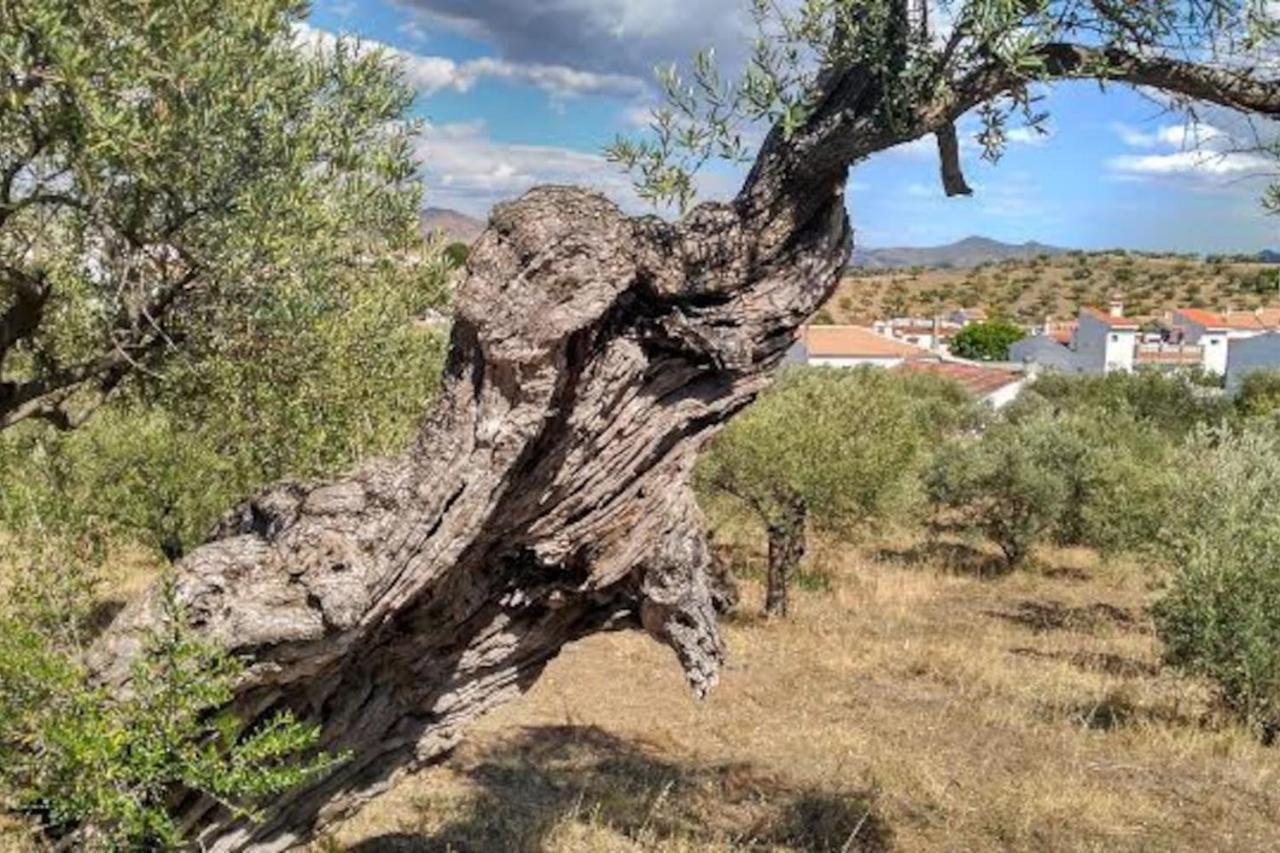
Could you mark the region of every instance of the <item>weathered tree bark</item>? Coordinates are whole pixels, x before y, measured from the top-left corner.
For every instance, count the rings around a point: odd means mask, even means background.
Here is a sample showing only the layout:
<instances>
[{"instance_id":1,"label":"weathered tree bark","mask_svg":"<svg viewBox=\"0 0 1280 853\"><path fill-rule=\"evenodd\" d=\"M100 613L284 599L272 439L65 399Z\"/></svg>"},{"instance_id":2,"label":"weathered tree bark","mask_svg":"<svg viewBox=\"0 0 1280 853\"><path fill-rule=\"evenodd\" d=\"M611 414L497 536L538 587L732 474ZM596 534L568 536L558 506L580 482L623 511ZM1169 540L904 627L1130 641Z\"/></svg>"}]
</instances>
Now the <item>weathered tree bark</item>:
<instances>
[{"instance_id":1,"label":"weathered tree bark","mask_svg":"<svg viewBox=\"0 0 1280 853\"><path fill-rule=\"evenodd\" d=\"M187 557L177 569L176 593L198 629L250 663L233 708L250 721L284 708L321 726L323 748L353 753L353 759L316 784L283 797L254 826L195 796L180 805L181 820L205 851L284 850L361 804L398 774L441 759L476 716L525 690L566 643L596 631L640 625L674 650L696 694L714 685L722 658L706 539L686 478L700 444L763 388L803 322L831 293L852 247L843 194L850 164L878 151L946 128L968 108L1025 82L1004 68L978 69L891 129L875 119L882 94L873 72L839 68L822 76L814 110L798 134L770 133L742 192L732 204L703 204L678 224L627 218L600 196L569 188L542 188L497 209L469 260L469 277L460 290L442 398L411 453L369 464L335 483L279 485L228 515L213 540ZM1107 79L1166 88L1268 114L1280 114L1280 92L1179 63L1130 56ZM93 649L90 662L100 681L123 690L146 628L161 618L158 591L128 608ZM1044 49L1060 77L1089 76L1087 48L1050 45Z\"/></svg>"},{"instance_id":2,"label":"weathered tree bark","mask_svg":"<svg viewBox=\"0 0 1280 853\"><path fill-rule=\"evenodd\" d=\"M766 616L784 618L789 615L789 588L791 577L805 553L805 514L803 508L798 507L793 509L783 518L768 527L767 533L768 545L768 566L765 611Z\"/></svg>"},{"instance_id":3,"label":"weathered tree bark","mask_svg":"<svg viewBox=\"0 0 1280 853\"><path fill-rule=\"evenodd\" d=\"M714 685L722 658L706 540L686 477L702 440L756 395L793 341L795 328L831 293L851 242L842 197L834 188L785 245L762 256L735 206L704 205L675 227L654 218L628 219L601 196L570 188L542 188L495 210L488 232L475 245L457 306L442 398L410 454L372 463L334 483L280 485L229 514L212 540L178 566L177 594L196 628L250 662L234 708L248 721L285 708L322 726L322 748L353 753L353 759L321 782L274 803L264 823L253 826L194 796L179 809L184 823L207 851L288 849L386 786L393 775L440 759L474 717L527 689L566 642L607 628L642 627L673 648L697 695ZM101 681L127 690L129 663L147 626L161 617L157 593L128 608L96 646L90 660Z\"/></svg>"}]
</instances>

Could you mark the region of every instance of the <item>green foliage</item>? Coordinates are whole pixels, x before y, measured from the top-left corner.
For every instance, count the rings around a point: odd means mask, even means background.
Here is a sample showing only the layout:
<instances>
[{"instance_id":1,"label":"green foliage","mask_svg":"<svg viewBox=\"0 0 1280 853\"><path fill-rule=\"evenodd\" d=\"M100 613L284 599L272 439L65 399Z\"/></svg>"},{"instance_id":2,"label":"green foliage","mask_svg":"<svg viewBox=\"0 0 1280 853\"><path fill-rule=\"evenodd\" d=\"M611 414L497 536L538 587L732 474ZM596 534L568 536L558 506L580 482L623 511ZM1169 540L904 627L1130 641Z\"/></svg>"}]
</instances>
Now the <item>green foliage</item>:
<instances>
[{"instance_id":1,"label":"green foliage","mask_svg":"<svg viewBox=\"0 0 1280 853\"><path fill-rule=\"evenodd\" d=\"M929 446L942 435L973 423L979 417L974 405L957 385L930 377L893 374L873 369L805 368L790 370L748 410L733 421L699 462L698 482L702 490L729 494L746 504L766 526L784 523L793 507L799 506L812 523L835 528L895 516L914 496L915 476Z\"/></svg>"},{"instance_id":2,"label":"green foliage","mask_svg":"<svg viewBox=\"0 0 1280 853\"><path fill-rule=\"evenodd\" d=\"M1280 370L1256 370L1246 373L1236 400L1237 409L1247 417L1271 416L1280 410Z\"/></svg>"},{"instance_id":3,"label":"green foliage","mask_svg":"<svg viewBox=\"0 0 1280 853\"><path fill-rule=\"evenodd\" d=\"M933 11L946 19L945 33L912 5L883 0L807 0L790 4L750 0L758 34L744 71L737 80L725 80L711 50L697 54L686 72L673 65L657 71L664 102L653 111L648 137L618 140L606 150L608 158L632 174L638 194L656 205L672 204L686 211L695 199L695 175L712 158L738 163L752 159L748 131L764 123L774 129L769 140L788 142L808 132L820 133L823 86L833 72L857 67L876 97L866 99L870 131L888 135L901 131L930 103L940 112L977 77L1002 77L1010 81L976 107L980 126L976 138L987 160L997 161L1009 143L1009 122L1017 116L1031 131L1044 134L1047 116L1031 86L1064 78L1091 77L1104 80L1123 69L1123 61L1103 51L1087 56L1080 66L1064 70L1045 46L1066 43L1187 59L1174 45L1203 46L1193 59L1211 64L1222 57L1264 63L1278 32L1277 15L1267 4L1217 0L1187 4L1142 0L1120 4L1095 2L1082 8L1069 0L1020 3L1004 0L962 0ZM1279 197L1273 190L1264 201L1272 207Z\"/></svg>"},{"instance_id":4,"label":"green foliage","mask_svg":"<svg viewBox=\"0 0 1280 853\"><path fill-rule=\"evenodd\" d=\"M969 324L962 329L952 338L950 347L953 354L963 358L985 361L1008 361L1010 346L1025 337L1023 330L1017 325L1007 321L997 319L985 322Z\"/></svg>"},{"instance_id":5,"label":"green foliage","mask_svg":"<svg viewBox=\"0 0 1280 853\"><path fill-rule=\"evenodd\" d=\"M72 649L60 647L28 621L15 600L0 613L0 785L16 809L36 815L51 835L71 835L77 850L177 850L183 840L166 807L175 792L183 789L207 794L248 818L269 798L328 772L340 758L314 753L318 730L282 713L247 731L235 717L209 714L229 702L239 667L233 659L194 638L171 590L167 589L160 604L165 617L165 628L149 635L132 669L129 691L122 695L89 685Z\"/></svg>"},{"instance_id":6,"label":"green foliage","mask_svg":"<svg viewBox=\"0 0 1280 853\"><path fill-rule=\"evenodd\" d=\"M1225 702L1270 742L1280 730L1280 440L1272 429L1255 428L1237 433L1200 432L1187 445L1177 460L1188 486L1172 508L1164 540L1165 553L1174 568L1173 580L1154 612L1159 635L1165 644L1167 661L1185 671L1208 677L1217 685Z\"/></svg>"},{"instance_id":7,"label":"green foliage","mask_svg":"<svg viewBox=\"0 0 1280 853\"><path fill-rule=\"evenodd\" d=\"M1058 475L1064 460L1079 452L1051 416L1039 414L1018 421L996 423L980 437L956 440L940 449L926 480L930 497L937 506L950 510L961 525L985 535L1000 548L1010 569L1022 566L1035 544L1049 535L1068 506L1071 493L1065 480Z\"/></svg>"},{"instance_id":8,"label":"green foliage","mask_svg":"<svg viewBox=\"0 0 1280 853\"><path fill-rule=\"evenodd\" d=\"M0 176L0 306L0 318L17 319L0 338L0 366L9 385L0 400L0 428L32 416L72 427L125 380L143 382L172 360L214 347L229 330L254 330L264 310L262 295L292 288L314 294L351 283L344 273L365 257L413 245L420 192L413 155L414 122L403 120L414 93L383 53L357 51L351 43L300 46L294 27L308 6L300 0L8 0L0 5Z\"/></svg>"},{"instance_id":9,"label":"green foliage","mask_svg":"<svg viewBox=\"0 0 1280 853\"><path fill-rule=\"evenodd\" d=\"M1232 403L1216 389L1216 381L1200 373L1182 372L1170 374L1152 370L1141 370L1130 373L1119 371L1100 376L1073 376L1047 373L1035 382L1035 392L1060 412L1107 413L1121 421L1130 419L1146 424L1173 438L1183 438L1200 426L1220 424L1232 415Z\"/></svg>"},{"instance_id":10,"label":"green foliage","mask_svg":"<svg viewBox=\"0 0 1280 853\"><path fill-rule=\"evenodd\" d=\"M290 289L262 294L263 316L252 328L230 329L195 358L174 363L146 394L121 397L79 430L64 434L34 423L0 433L0 519L15 557L29 557L36 542L54 560L84 553L87 565L100 560L105 543L127 541L175 555L201 540L219 514L265 484L285 477L310 478L336 473L364 457L397 450L407 444L436 390L445 345L441 334L414 321L423 308L440 303L443 274L438 261L410 268L377 265L360 274L335 302L327 292L313 296ZM0 563L6 549L0 539Z\"/></svg>"},{"instance_id":11,"label":"green foliage","mask_svg":"<svg viewBox=\"0 0 1280 853\"><path fill-rule=\"evenodd\" d=\"M470 254L470 248L469 244L459 241L455 241L446 246L444 253L444 257L449 264L455 268L464 268Z\"/></svg>"}]
</instances>

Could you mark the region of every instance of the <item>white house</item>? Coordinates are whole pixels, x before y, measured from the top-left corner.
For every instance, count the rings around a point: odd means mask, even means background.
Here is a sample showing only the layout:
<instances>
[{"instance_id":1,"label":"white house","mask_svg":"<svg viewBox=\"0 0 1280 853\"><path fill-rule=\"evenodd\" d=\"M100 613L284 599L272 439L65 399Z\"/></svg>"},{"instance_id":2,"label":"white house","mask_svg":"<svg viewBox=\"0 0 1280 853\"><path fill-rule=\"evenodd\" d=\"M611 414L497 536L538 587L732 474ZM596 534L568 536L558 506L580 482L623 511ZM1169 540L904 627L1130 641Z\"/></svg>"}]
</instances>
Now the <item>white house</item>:
<instances>
[{"instance_id":1,"label":"white house","mask_svg":"<svg viewBox=\"0 0 1280 853\"><path fill-rule=\"evenodd\" d=\"M812 325L802 328L799 340L789 355L789 360L815 366L855 367L859 366L894 367L909 359L937 359L936 355L928 349L878 334L868 327L845 325Z\"/></svg>"},{"instance_id":2,"label":"white house","mask_svg":"<svg viewBox=\"0 0 1280 853\"><path fill-rule=\"evenodd\" d=\"M1082 357L1081 361L1089 372L1107 373L1119 370L1132 371L1135 363L1140 326L1134 319L1124 317L1122 304L1114 301L1107 312L1091 307L1085 307L1081 309L1072 341L1072 348Z\"/></svg>"},{"instance_id":3,"label":"white house","mask_svg":"<svg viewBox=\"0 0 1280 853\"><path fill-rule=\"evenodd\" d=\"M999 411L1017 399L1030 380L1028 374L968 362L950 361L928 361L913 360L902 363L896 370L930 374L943 376L957 382L979 400Z\"/></svg>"},{"instance_id":4,"label":"white house","mask_svg":"<svg viewBox=\"0 0 1280 853\"><path fill-rule=\"evenodd\" d=\"M1229 342L1233 339L1229 322L1221 315L1201 309L1189 308L1176 310L1173 315L1173 323L1183 330L1183 339L1185 343L1201 347L1203 351L1203 366L1206 371L1221 375L1227 372ZM1236 338L1252 336L1247 333L1241 335L1238 328Z\"/></svg>"},{"instance_id":5,"label":"white house","mask_svg":"<svg viewBox=\"0 0 1280 853\"><path fill-rule=\"evenodd\" d=\"M1259 370L1280 368L1280 332L1266 332L1249 338L1232 341L1228 349L1229 353L1225 371L1227 393L1234 395L1239 393L1245 378L1249 373Z\"/></svg>"},{"instance_id":6,"label":"white house","mask_svg":"<svg viewBox=\"0 0 1280 853\"><path fill-rule=\"evenodd\" d=\"M939 317L931 318L900 317L875 321L872 325L872 330L878 334L932 350L941 350L945 348L953 336L962 327Z\"/></svg>"}]
</instances>

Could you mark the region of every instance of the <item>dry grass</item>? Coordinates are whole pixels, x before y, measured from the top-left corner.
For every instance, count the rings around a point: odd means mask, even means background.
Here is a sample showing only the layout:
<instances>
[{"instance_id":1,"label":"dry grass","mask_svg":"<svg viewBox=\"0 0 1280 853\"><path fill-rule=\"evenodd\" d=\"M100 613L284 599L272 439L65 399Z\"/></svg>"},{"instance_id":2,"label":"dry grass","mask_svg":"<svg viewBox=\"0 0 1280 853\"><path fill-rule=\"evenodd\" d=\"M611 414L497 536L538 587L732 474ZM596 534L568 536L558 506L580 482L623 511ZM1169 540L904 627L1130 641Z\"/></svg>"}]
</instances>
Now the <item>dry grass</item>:
<instances>
[{"instance_id":1,"label":"dry grass","mask_svg":"<svg viewBox=\"0 0 1280 853\"><path fill-rule=\"evenodd\" d=\"M824 309L830 321L863 323L889 316L931 316L963 307L983 307L1007 313L1025 323L1038 323L1048 315L1063 321L1076 317L1081 304L1104 306L1115 292L1124 295L1131 316L1156 315L1180 307L1255 309L1274 302L1277 293L1259 294L1251 287L1260 273L1270 268L1257 263L1232 263L1187 257L1151 257L1113 253L1076 254L1008 261L972 269L909 269L860 271L848 276Z\"/></svg>"},{"instance_id":2,"label":"dry grass","mask_svg":"<svg viewBox=\"0 0 1280 853\"><path fill-rule=\"evenodd\" d=\"M1217 712L1208 687L1162 670L1146 610L1155 594L1151 578L1137 565L1101 565L1089 552L1051 551L1036 572L1006 575L991 572L988 555L954 543L936 546L904 538L851 547L831 543L813 550L813 568L824 580L796 591L796 615L784 624L759 620L759 585L745 583L742 613L726 626L731 662L722 684L704 704L690 699L672 654L638 633L597 636L566 650L525 698L484 719L450 762L404 780L312 849L316 852L492 851L712 853L716 851L990 851L1268 851L1280 848L1280 751L1263 748ZM22 850L17 826L0 824L0 850ZM110 585L133 589L135 572Z\"/></svg>"},{"instance_id":3,"label":"dry grass","mask_svg":"<svg viewBox=\"0 0 1280 853\"><path fill-rule=\"evenodd\" d=\"M727 627L732 660L721 687L702 705L689 698L670 653L635 633L594 637L566 651L525 699L486 718L451 762L401 782L315 849L361 851L488 851L957 850L1272 850L1280 848L1280 753L1260 747L1242 730L1218 717L1206 686L1163 672L1145 609L1154 595L1148 578L1134 566L1100 566L1089 553L1053 553L1039 573L981 577L969 572L967 557L943 566L937 553L891 542L861 549L822 549L829 592L798 592L796 617L782 625L742 616ZM748 584L744 612L756 612L759 590Z\"/></svg>"}]
</instances>

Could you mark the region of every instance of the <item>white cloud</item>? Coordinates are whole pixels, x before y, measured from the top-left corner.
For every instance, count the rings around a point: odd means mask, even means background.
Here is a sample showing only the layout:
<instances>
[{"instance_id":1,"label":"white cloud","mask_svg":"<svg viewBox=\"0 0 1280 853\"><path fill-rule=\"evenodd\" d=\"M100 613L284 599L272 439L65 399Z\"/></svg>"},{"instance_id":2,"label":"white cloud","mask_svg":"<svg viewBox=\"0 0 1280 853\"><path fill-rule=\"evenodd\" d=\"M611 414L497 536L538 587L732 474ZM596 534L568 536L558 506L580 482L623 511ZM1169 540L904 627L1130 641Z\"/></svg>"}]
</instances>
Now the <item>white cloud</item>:
<instances>
[{"instance_id":1,"label":"white cloud","mask_svg":"<svg viewBox=\"0 0 1280 853\"><path fill-rule=\"evenodd\" d=\"M1214 125L1202 122L1186 122L1178 124L1171 124L1144 131L1117 123L1113 128L1124 144L1132 148L1147 149L1151 153L1115 155L1107 159L1106 167L1120 178L1167 177L1195 178L1203 181L1226 178L1241 178L1275 171L1275 162L1262 154L1244 149L1229 133Z\"/></svg>"},{"instance_id":2,"label":"white cloud","mask_svg":"<svg viewBox=\"0 0 1280 853\"><path fill-rule=\"evenodd\" d=\"M613 95L627 97L640 95L648 89L640 79L623 75L588 72L562 65L538 63L521 64L491 57L483 57L461 63L447 57L419 55L370 40L361 42L366 48L386 50L401 63L407 81L422 94L429 95L446 90L466 92L482 79L494 79L531 85L559 100L584 95ZM338 38L332 33L299 22L295 28L299 42L317 48L330 48Z\"/></svg>"},{"instance_id":3,"label":"white cloud","mask_svg":"<svg viewBox=\"0 0 1280 853\"><path fill-rule=\"evenodd\" d=\"M492 140L483 121L427 126L419 144L419 157L422 162L428 201L431 205L454 208L473 215L484 216L494 203L515 198L535 186L543 184L563 184L580 186L600 191L631 212L652 212L635 194L628 177L601 155L563 147L504 143ZM736 188L727 178L708 173L700 176L699 187L703 197L725 196Z\"/></svg>"},{"instance_id":4,"label":"white cloud","mask_svg":"<svg viewBox=\"0 0 1280 853\"><path fill-rule=\"evenodd\" d=\"M1008 144L1022 144L1034 146L1044 145L1051 137L1051 132L1047 130L1042 131L1034 127L1024 126L1008 129L1005 134Z\"/></svg>"},{"instance_id":5,"label":"white cloud","mask_svg":"<svg viewBox=\"0 0 1280 853\"><path fill-rule=\"evenodd\" d=\"M1214 140L1223 140L1226 136L1222 130L1209 124L1185 122L1185 123L1165 125L1149 131L1140 130L1121 123L1112 124L1113 129L1126 146L1137 148L1175 147L1181 149L1199 146Z\"/></svg>"},{"instance_id":6,"label":"white cloud","mask_svg":"<svg viewBox=\"0 0 1280 853\"><path fill-rule=\"evenodd\" d=\"M1274 162L1260 155L1244 152L1216 152L1204 150L1185 150L1163 154L1133 155L1114 156L1107 161L1108 168L1115 172L1130 175L1198 175L1211 177L1240 176L1262 173L1275 168Z\"/></svg>"},{"instance_id":7,"label":"white cloud","mask_svg":"<svg viewBox=\"0 0 1280 853\"><path fill-rule=\"evenodd\" d=\"M397 27L398 31L414 42L421 44L428 41L428 34L421 21L415 17L409 17Z\"/></svg>"}]
</instances>

